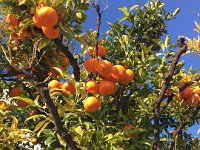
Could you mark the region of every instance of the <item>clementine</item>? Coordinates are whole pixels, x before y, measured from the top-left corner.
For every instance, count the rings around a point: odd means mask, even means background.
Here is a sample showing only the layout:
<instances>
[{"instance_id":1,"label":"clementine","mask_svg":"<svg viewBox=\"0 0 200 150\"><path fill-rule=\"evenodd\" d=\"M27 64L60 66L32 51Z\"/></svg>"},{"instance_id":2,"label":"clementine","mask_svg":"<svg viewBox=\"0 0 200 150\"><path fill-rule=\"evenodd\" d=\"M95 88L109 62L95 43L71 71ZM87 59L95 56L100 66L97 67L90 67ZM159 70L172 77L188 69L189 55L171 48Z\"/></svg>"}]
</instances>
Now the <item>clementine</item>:
<instances>
[{"instance_id":1,"label":"clementine","mask_svg":"<svg viewBox=\"0 0 200 150\"><path fill-rule=\"evenodd\" d=\"M112 95L114 95L116 91L117 87L115 83L110 81L104 80L103 80L99 82L99 94L103 96Z\"/></svg>"},{"instance_id":2,"label":"clementine","mask_svg":"<svg viewBox=\"0 0 200 150\"><path fill-rule=\"evenodd\" d=\"M88 58L88 59L84 61L83 65L88 72L92 72L95 73L96 72L96 68L98 64L98 61L94 58Z\"/></svg>"},{"instance_id":3,"label":"clementine","mask_svg":"<svg viewBox=\"0 0 200 150\"><path fill-rule=\"evenodd\" d=\"M6 22L11 26L15 26L19 24L19 22L17 18L14 14L8 14L6 18Z\"/></svg>"},{"instance_id":4,"label":"clementine","mask_svg":"<svg viewBox=\"0 0 200 150\"><path fill-rule=\"evenodd\" d=\"M132 81L134 77L134 72L130 69L126 69L126 71L125 75L120 82L125 85L126 85Z\"/></svg>"},{"instance_id":5,"label":"clementine","mask_svg":"<svg viewBox=\"0 0 200 150\"><path fill-rule=\"evenodd\" d=\"M26 102L22 100L17 100L18 107L19 106L22 108L24 108L28 106L29 104Z\"/></svg>"},{"instance_id":6,"label":"clementine","mask_svg":"<svg viewBox=\"0 0 200 150\"><path fill-rule=\"evenodd\" d=\"M10 90L10 95L11 97L20 96L21 94L21 90L17 87L15 87Z\"/></svg>"},{"instance_id":7,"label":"clementine","mask_svg":"<svg viewBox=\"0 0 200 150\"><path fill-rule=\"evenodd\" d=\"M87 82L86 85L86 91L90 93L96 94L99 93L99 83L98 82L94 80L91 80Z\"/></svg>"},{"instance_id":8,"label":"clementine","mask_svg":"<svg viewBox=\"0 0 200 150\"><path fill-rule=\"evenodd\" d=\"M51 39L55 39L59 37L60 33L60 28L58 27L54 29L54 27L48 27L42 26L42 30L44 34L47 38L53 40Z\"/></svg>"},{"instance_id":9,"label":"clementine","mask_svg":"<svg viewBox=\"0 0 200 150\"><path fill-rule=\"evenodd\" d=\"M43 6L45 7L42 7L39 9L37 15L38 13L38 19L41 25L47 27L52 27L56 25L58 20L58 16L56 10L54 8L47 6Z\"/></svg>"},{"instance_id":10,"label":"clementine","mask_svg":"<svg viewBox=\"0 0 200 150\"><path fill-rule=\"evenodd\" d=\"M38 28L42 28L42 26L40 22L39 23L38 15L36 14L34 14L33 18L33 22L36 27Z\"/></svg>"},{"instance_id":11,"label":"clementine","mask_svg":"<svg viewBox=\"0 0 200 150\"><path fill-rule=\"evenodd\" d=\"M184 98L191 98L193 93L193 90L191 86L186 87L182 92L181 90L181 97Z\"/></svg>"},{"instance_id":12,"label":"clementine","mask_svg":"<svg viewBox=\"0 0 200 150\"><path fill-rule=\"evenodd\" d=\"M19 33L19 39L24 42L30 40L32 35L28 32L25 30L23 30L23 31Z\"/></svg>"},{"instance_id":13,"label":"clementine","mask_svg":"<svg viewBox=\"0 0 200 150\"><path fill-rule=\"evenodd\" d=\"M87 112L93 112L97 111L100 107L100 100L97 98L93 96L89 97L84 100L84 110Z\"/></svg>"},{"instance_id":14,"label":"clementine","mask_svg":"<svg viewBox=\"0 0 200 150\"><path fill-rule=\"evenodd\" d=\"M112 72L113 67L112 63L106 60L100 60L98 64L97 65L97 71L100 75L104 77L108 75Z\"/></svg>"},{"instance_id":15,"label":"clementine","mask_svg":"<svg viewBox=\"0 0 200 150\"><path fill-rule=\"evenodd\" d=\"M48 83L48 87L50 90L55 89L61 89L62 86L60 82L56 80L52 80Z\"/></svg>"},{"instance_id":16,"label":"clementine","mask_svg":"<svg viewBox=\"0 0 200 150\"><path fill-rule=\"evenodd\" d=\"M63 83L61 88L65 90L71 92L69 93L73 94L77 91L76 90L74 86L71 82L65 82Z\"/></svg>"},{"instance_id":17,"label":"clementine","mask_svg":"<svg viewBox=\"0 0 200 150\"><path fill-rule=\"evenodd\" d=\"M107 49L103 46L98 45L98 56L105 57L107 53ZM94 47L89 47L88 52L89 57L90 56L94 56L96 52L96 48Z\"/></svg>"}]
</instances>

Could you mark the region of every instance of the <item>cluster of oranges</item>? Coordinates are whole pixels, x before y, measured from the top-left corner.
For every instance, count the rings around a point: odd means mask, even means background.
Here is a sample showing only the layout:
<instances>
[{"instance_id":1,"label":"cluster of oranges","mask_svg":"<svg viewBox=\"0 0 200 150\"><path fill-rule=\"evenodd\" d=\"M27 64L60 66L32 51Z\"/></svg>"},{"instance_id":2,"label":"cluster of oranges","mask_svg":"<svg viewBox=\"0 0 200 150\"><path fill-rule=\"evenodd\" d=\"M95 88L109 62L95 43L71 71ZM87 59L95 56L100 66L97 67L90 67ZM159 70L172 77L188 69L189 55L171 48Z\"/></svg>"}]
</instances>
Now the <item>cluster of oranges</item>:
<instances>
[{"instance_id":1,"label":"cluster of oranges","mask_svg":"<svg viewBox=\"0 0 200 150\"><path fill-rule=\"evenodd\" d=\"M193 106L198 106L200 99L200 88L197 86L193 87L191 86L187 86L184 90L177 94L175 96L176 99L181 101L182 100L187 104ZM189 76L188 76L184 78L179 82L179 88L183 87L186 83L191 81L193 79Z\"/></svg>"},{"instance_id":2,"label":"cluster of oranges","mask_svg":"<svg viewBox=\"0 0 200 150\"><path fill-rule=\"evenodd\" d=\"M58 37L59 37L60 33L60 29L59 27L55 27L59 19L58 15L55 9L51 7L48 6L47 7L45 2L41 2L38 6L37 5L36 12L33 17L33 21L34 25L38 28L41 28L45 36L50 39L54 39Z\"/></svg>"},{"instance_id":3,"label":"cluster of oranges","mask_svg":"<svg viewBox=\"0 0 200 150\"><path fill-rule=\"evenodd\" d=\"M86 84L86 91L93 94L98 94L102 96L106 96L113 95L116 93L117 89L117 82L126 85L132 80L134 76L134 72L130 69L126 69L124 66L120 65L114 65L113 67L113 64L107 60L101 60L97 58L94 58L96 51L95 52L95 47L89 47L88 52L89 56L93 56L85 60L85 61L83 65L88 72L97 73L101 78L101 80L89 80ZM84 109L88 112L93 112L99 109L100 105L100 100L93 96L91 96L84 101ZM107 53L107 49L103 46L98 46L98 56L103 57L105 57Z\"/></svg>"},{"instance_id":4,"label":"cluster of oranges","mask_svg":"<svg viewBox=\"0 0 200 150\"><path fill-rule=\"evenodd\" d=\"M55 94L59 92L60 91L64 92L62 93L68 95L70 94L74 94L76 91L76 90L74 86L71 82L64 82L62 83L57 80L51 80L48 84L48 88L50 89L51 93Z\"/></svg>"},{"instance_id":5,"label":"cluster of oranges","mask_svg":"<svg viewBox=\"0 0 200 150\"><path fill-rule=\"evenodd\" d=\"M19 25L19 21L17 17L13 14L8 14L5 20L5 22L9 25L9 29L13 31L11 35L11 40L12 44L9 43L11 47L11 48L16 46L19 41L25 42L26 41L31 39L32 35L32 34L26 31L26 29L21 30L20 29ZM17 31L14 29L20 30L20 32L18 34Z\"/></svg>"}]
</instances>

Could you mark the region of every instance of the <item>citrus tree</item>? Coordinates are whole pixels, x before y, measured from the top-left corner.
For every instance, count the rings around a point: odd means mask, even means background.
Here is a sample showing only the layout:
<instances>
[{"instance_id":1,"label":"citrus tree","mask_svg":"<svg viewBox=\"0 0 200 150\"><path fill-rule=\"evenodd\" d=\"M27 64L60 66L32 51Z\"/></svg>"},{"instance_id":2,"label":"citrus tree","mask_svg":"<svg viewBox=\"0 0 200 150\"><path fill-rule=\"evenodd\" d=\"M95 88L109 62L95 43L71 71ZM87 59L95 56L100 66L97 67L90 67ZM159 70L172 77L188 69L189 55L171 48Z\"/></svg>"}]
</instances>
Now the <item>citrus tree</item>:
<instances>
[{"instance_id":1,"label":"citrus tree","mask_svg":"<svg viewBox=\"0 0 200 150\"><path fill-rule=\"evenodd\" d=\"M1 0L1 14L0 35L1 39L0 50L1 63L0 68L1 72L0 85L1 92L0 111L0 148L5 149L30 149L37 145L44 149L148 149L187 149L194 148L198 141L186 132L187 128L199 122L199 115L200 85L199 81L200 77L198 70L184 70L184 62L179 60L182 55L193 52L199 55L199 40L180 37L177 44L171 44L166 28L168 21L174 19L179 10L178 8L173 12L167 12L164 8L164 3L158 0L149 1L144 6L136 5L129 8L124 7L118 9L125 15L112 24L110 22L110 30L100 35L104 7L110 6L100 6L100 2L84 0ZM96 30L84 29L87 17L86 12L89 8L97 15ZM163 36L167 38L162 43L161 39ZM198 32L200 28L196 22Z\"/></svg>"}]
</instances>

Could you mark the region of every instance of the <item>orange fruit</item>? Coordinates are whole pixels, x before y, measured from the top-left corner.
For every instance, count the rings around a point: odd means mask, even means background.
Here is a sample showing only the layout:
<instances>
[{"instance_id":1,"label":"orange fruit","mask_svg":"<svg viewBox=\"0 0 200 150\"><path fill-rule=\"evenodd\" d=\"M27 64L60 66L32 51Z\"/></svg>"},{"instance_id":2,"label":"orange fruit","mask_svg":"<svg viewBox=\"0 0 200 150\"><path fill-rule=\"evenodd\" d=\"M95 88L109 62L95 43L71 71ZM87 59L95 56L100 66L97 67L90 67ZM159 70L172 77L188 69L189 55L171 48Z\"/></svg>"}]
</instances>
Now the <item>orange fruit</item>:
<instances>
[{"instance_id":1,"label":"orange fruit","mask_svg":"<svg viewBox=\"0 0 200 150\"><path fill-rule=\"evenodd\" d=\"M33 18L33 22L36 27L38 28L42 28L42 26L40 22L39 23L38 15L36 14L34 14Z\"/></svg>"},{"instance_id":2,"label":"orange fruit","mask_svg":"<svg viewBox=\"0 0 200 150\"><path fill-rule=\"evenodd\" d=\"M2 111L10 110L10 105L9 105L5 102L4 101L0 101L0 109L4 110Z\"/></svg>"},{"instance_id":3,"label":"orange fruit","mask_svg":"<svg viewBox=\"0 0 200 150\"><path fill-rule=\"evenodd\" d=\"M98 45L98 56L105 57L107 53L107 49L103 46ZM90 56L94 56L96 52L96 48L94 47L89 47L88 52L89 57Z\"/></svg>"},{"instance_id":4,"label":"orange fruit","mask_svg":"<svg viewBox=\"0 0 200 150\"><path fill-rule=\"evenodd\" d=\"M43 1L39 3L37 7L39 10L41 7L45 7L46 6L46 2Z\"/></svg>"},{"instance_id":5,"label":"orange fruit","mask_svg":"<svg viewBox=\"0 0 200 150\"><path fill-rule=\"evenodd\" d=\"M96 94L99 93L99 85L98 81L92 80L91 80L87 82L86 85L86 91L90 93Z\"/></svg>"},{"instance_id":6,"label":"orange fruit","mask_svg":"<svg viewBox=\"0 0 200 150\"><path fill-rule=\"evenodd\" d=\"M12 32L11 37L16 41L20 40L19 39L19 36L16 32Z\"/></svg>"},{"instance_id":7,"label":"orange fruit","mask_svg":"<svg viewBox=\"0 0 200 150\"><path fill-rule=\"evenodd\" d=\"M61 89L62 86L60 82L56 80L52 80L48 83L48 87L52 92L53 93L57 93L56 89Z\"/></svg>"},{"instance_id":8,"label":"orange fruit","mask_svg":"<svg viewBox=\"0 0 200 150\"><path fill-rule=\"evenodd\" d=\"M97 111L100 107L100 100L97 98L93 96L89 97L84 100L84 110L87 112L93 112Z\"/></svg>"},{"instance_id":9,"label":"orange fruit","mask_svg":"<svg viewBox=\"0 0 200 150\"><path fill-rule=\"evenodd\" d=\"M29 117L33 116L38 114L37 110L33 109L29 112Z\"/></svg>"},{"instance_id":10,"label":"orange fruit","mask_svg":"<svg viewBox=\"0 0 200 150\"><path fill-rule=\"evenodd\" d=\"M136 127L130 124L129 124L127 125L123 128L123 131L126 131L134 128ZM127 135L127 138L130 138L131 136L131 134L129 132Z\"/></svg>"},{"instance_id":11,"label":"orange fruit","mask_svg":"<svg viewBox=\"0 0 200 150\"><path fill-rule=\"evenodd\" d=\"M14 14L8 14L6 18L6 22L11 26L15 26L19 24L19 22L17 18Z\"/></svg>"},{"instance_id":12,"label":"orange fruit","mask_svg":"<svg viewBox=\"0 0 200 150\"><path fill-rule=\"evenodd\" d=\"M110 74L112 71L113 66L112 63L106 60L100 60L98 64L97 65L97 71L100 75L104 77Z\"/></svg>"},{"instance_id":13,"label":"orange fruit","mask_svg":"<svg viewBox=\"0 0 200 150\"><path fill-rule=\"evenodd\" d=\"M191 98L193 93L193 91L192 87L189 86L187 87L182 91L181 90L181 94L180 92L182 98Z\"/></svg>"},{"instance_id":14,"label":"orange fruit","mask_svg":"<svg viewBox=\"0 0 200 150\"><path fill-rule=\"evenodd\" d=\"M168 97L169 96L172 94L172 90L171 89L167 89L165 93Z\"/></svg>"},{"instance_id":15,"label":"orange fruit","mask_svg":"<svg viewBox=\"0 0 200 150\"><path fill-rule=\"evenodd\" d=\"M121 82L123 77L124 78L126 74L126 69L121 65L114 65L112 71L112 76L115 80L119 82L120 80Z\"/></svg>"},{"instance_id":16,"label":"orange fruit","mask_svg":"<svg viewBox=\"0 0 200 150\"><path fill-rule=\"evenodd\" d=\"M60 28L58 27L54 29L54 27L46 27L42 26L42 30L45 36L50 39L55 39L59 37L60 33Z\"/></svg>"},{"instance_id":17,"label":"orange fruit","mask_svg":"<svg viewBox=\"0 0 200 150\"><path fill-rule=\"evenodd\" d=\"M58 20L58 16L56 10L54 8L47 6L43 6L45 7L41 7L38 11L37 16L38 14L38 19L41 25L47 27L52 27L56 25Z\"/></svg>"},{"instance_id":18,"label":"orange fruit","mask_svg":"<svg viewBox=\"0 0 200 150\"><path fill-rule=\"evenodd\" d=\"M19 39L24 42L31 39L31 34L25 30L19 33Z\"/></svg>"},{"instance_id":19,"label":"orange fruit","mask_svg":"<svg viewBox=\"0 0 200 150\"><path fill-rule=\"evenodd\" d=\"M17 100L18 107L19 106L22 108L24 108L28 106L29 104L26 102L21 100Z\"/></svg>"},{"instance_id":20,"label":"orange fruit","mask_svg":"<svg viewBox=\"0 0 200 150\"><path fill-rule=\"evenodd\" d=\"M115 83L110 81L104 80L103 80L99 82L99 94L103 96L112 95L114 95L116 91L117 87Z\"/></svg>"},{"instance_id":21,"label":"orange fruit","mask_svg":"<svg viewBox=\"0 0 200 150\"><path fill-rule=\"evenodd\" d=\"M65 82L63 83L61 88L65 90L71 92L69 93L73 94L77 91L76 90L74 86L71 82Z\"/></svg>"},{"instance_id":22,"label":"orange fruit","mask_svg":"<svg viewBox=\"0 0 200 150\"><path fill-rule=\"evenodd\" d=\"M126 85L132 81L134 77L134 72L130 69L126 69L126 73L125 74L123 78L122 76L122 80L120 82L125 85Z\"/></svg>"},{"instance_id":23,"label":"orange fruit","mask_svg":"<svg viewBox=\"0 0 200 150\"><path fill-rule=\"evenodd\" d=\"M34 145L38 144L37 138L32 138L31 141L32 144Z\"/></svg>"},{"instance_id":24,"label":"orange fruit","mask_svg":"<svg viewBox=\"0 0 200 150\"><path fill-rule=\"evenodd\" d=\"M195 107L198 106L199 102L199 97L190 97L192 98L188 98L184 99L185 102L190 105Z\"/></svg>"},{"instance_id":25,"label":"orange fruit","mask_svg":"<svg viewBox=\"0 0 200 150\"><path fill-rule=\"evenodd\" d=\"M21 90L17 87L15 87L10 90L10 95L11 97L20 96L21 94Z\"/></svg>"},{"instance_id":26,"label":"orange fruit","mask_svg":"<svg viewBox=\"0 0 200 150\"><path fill-rule=\"evenodd\" d=\"M83 65L88 72L92 72L95 73L96 72L96 68L98 64L98 61L94 58L88 58L88 59L84 61Z\"/></svg>"},{"instance_id":27,"label":"orange fruit","mask_svg":"<svg viewBox=\"0 0 200 150\"><path fill-rule=\"evenodd\" d=\"M18 74L14 77L16 77L16 79L24 78L26 76L23 74Z\"/></svg>"}]
</instances>

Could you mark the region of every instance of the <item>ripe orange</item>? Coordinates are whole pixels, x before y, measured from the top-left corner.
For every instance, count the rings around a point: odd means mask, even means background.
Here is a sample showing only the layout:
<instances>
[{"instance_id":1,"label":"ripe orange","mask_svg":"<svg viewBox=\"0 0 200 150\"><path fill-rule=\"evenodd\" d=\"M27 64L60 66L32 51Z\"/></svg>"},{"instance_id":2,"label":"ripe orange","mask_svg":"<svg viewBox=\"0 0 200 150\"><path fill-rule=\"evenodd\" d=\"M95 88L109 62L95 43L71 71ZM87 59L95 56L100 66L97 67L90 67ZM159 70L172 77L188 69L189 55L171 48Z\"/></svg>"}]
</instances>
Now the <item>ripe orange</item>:
<instances>
[{"instance_id":1,"label":"ripe orange","mask_svg":"<svg viewBox=\"0 0 200 150\"><path fill-rule=\"evenodd\" d=\"M29 117L33 116L38 114L37 110L33 109L29 112Z\"/></svg>"},{"instance_id":2,"label":"ripe orange","mask_svg":"<svg viewBox=\"0 0 200 150\"><path fill-rule=\"evenodd\" d=\"M193 93L193 91L192 87L189 86L187 87L182 91L181 92L181 97L184 98L191 98Z\"/></svg>"},{"instance_id":3,"label":"ripe orange","mask_svg":"<svg viewBox=\"0 0 200 150\"><path fill-rule=\"evenodd\" d=\"M117 82L122 81L122 80L125 76L126 74L126 69L121 65L114 65L112 71L112 76Z\"/></svg>"},{"instance_id":4,"label":"ripe orange","mask_svg":"<svg viewBox=\"0 0 200 150\"><path fill-rule=\"evenodd\" d=\"M126 125L123 129L123 131L126 131L130 129L134 128L136 127L130 124ZM130 138L131 136L131 134L129 132L127 135L127 138Z\"/></svg>"},{"instance_id":5,"label":"ripe orange","mask_svg":"<svg viewBox=\"0 0 200 150\"><path fill-rule=\"evenodd\" d=\"M54 27L48 27L42 26L42 30L45 36L50 39L55 39L59 37L60 33L60 28L58 27L54 29Z\"/></svg>"},{"instance_id":6,"label":"ripe orange","mask_svg":"<svg viewBox=\"0 0 200 150\"><path fill-rule=\"evenodd\" d=\"M97 71L100 75L104 77L110 74L112 71L113 66L112 63L106 60L100 60L98 64L97 65Z\"/></svg>"},{"instance_id":7,"label":"ripe orange","mask_svg":"<svg viewBox=\"0 0 200 150\"><path fill-rule=\"evenodd\" d=\"M86 91L90 93L96 94L99 93L99 83L98 82L94 80L91 80L87 82L86 85Z\"/></svg>"},{"instance_id":8,"label":"ripe orange","mask_svg":"<svg viewBox=\"0 0 200 150\"><path fill-rule=\"evenodd\" d=\"M25 30L19 33L19 39L24 42L30 40L31 38L31 34Z\"/></svg>"},{"instance_id":9,"label":"ripe orange","mask_svg":"<svg viewBox=\"0 0 200 150\"><path fill-rule=\"evenodd\" d=\"M63 83L61 88L65 90L71 92L69 93L73 94L77 91L76 90L74 86L71 82L65 82Z\"/></svg>"},{"instance_id":10,"label":"ripe orange","mask_svg":"<svg viewBox=\"0 0 200 150\"><path fill-rule=\"evenodd\" d=\"M99 82L99 94L103 96L112 95L114 95L116 91L117 87L115 83L110 81L104 80L103 80Z\"/></svg>"},{"instance_id":11,"label":"ripe orange","mask_svg":"<svg viewBox=\"0 0 200 150\"><path fill-rule=\"evenodd\" d=\"M21 90L17 87L15 87L10 90L10 95L11 97L20 96L21 94Z\"/></svg>"},{"instance_id":12,"label":"ripe orange","mask_svg":"<svg viewBox=\"0 0 200 150\"><path fill-rule=\"evenodd\" d=\"M32 144L34 145L38 144L37 138L32 138L31 141Z\"/></svg>"},{"instance_id":13,"label":"ripe orange","mask_svg":"<svg viewBox=\"0 0 200 150\"><path fill-rule=\"evenodd\" d=\"M92 96L87 98L84 100L84 110L87 112L93 112L97 111L100 107L100 102L98 98Z\"/></svg>"},{"instance_id":14,"label":"ripe orange","mask_svg":"<svg viewBox=\"0 0 200 150\"><path fill-rule=\"evenodd\" d=\"M61 89L62 86L60 82L56 80L51 80L48 84L48 88L53 92L51 93L57 93L56 89ZM52 91L52 90L53 90L54 91Z\"/></svg>"},{"instance_id":15,"label":"ripe orange","mask_svg":"<svg viewBox=\"0 0 200 150\"><path fill-rule=\"evenodd\" d=\"M19 22L17 18L14 14L8 14L6 18L6 22L11 26L15 26L19 24Z\"/></svg>"},{"instance_id":16,"label":"ripe orange","mask_svg":"<svg viewBox=\"0 0 200 150\"><path fill-rule=\"evenodd\" d=\"M24 78L26 76L23 74L18 74L14 77L16 77L16 79Z\"/></svg>"},{"instance_id":17,"label":"ripe orange","mask_svg":"<svg viewBox=\"0 0 200 150\"><path fill-rule=\"evenodd\" d=\"M38 15L36 14L34 14L33 18L33 22L36 27L38 28L42 28L42 26L40 22L39 23Z\"/></svg>"},{"instance_id":18,"label":"ripe orange","mask_svg":"<svg viewBox=\"0 0 200 150\"><path fill-rule=\"evenodd\" d=\"M85 60L83 64L85 68L88 72L91 72L95 73L96 72L96 68L98 64L98 61L94 58L87 58L89 59Z\"/></svg>"},{"instance_id":19,"label":"ripe orange","mask_svg":"<svg viewBox=\"0 0 200 150\"><path fill-rule=\"evenodd\" d=\"M42 7L39 9L37 15L38 13L38 19L41 25L47 27L52 27L56 25L58 20L58 16L56 10L54 8L47 6L43 6L45 7Z\"/></svg>"},{"instance_id":20,"label":"ripe orange","mask_svg":"<svg viewBox=\"0 0 200 150\"><path fill-rule=\"evenodd\" d=\"M171 89L167 89L165 93L168 97L169 96L172 94L172 90Z\"/></svg>"},{"instance_id":21,"label":"ripe orange","mask_svg":"<svg viewBox=\"0 0 200 150\"><path fill-rule=\"evenodd\" d=\"M125 75L120 82L125 85L126 85L132 81L134 77L134 72L130 69L126 69L126 71Z\"/></svg>"},{"instance_id":22,"label":"ripe orange","mask_svg":"<svg viewBox=\"0 0 200 150\"><path fill-rule=\"evenodd\" d=\"M24 108L28 106L29 104L26 102L21 100L17 100L18 107L19 106L22 108Z\"/></svg>"},{"instance_id":23,"label":"ripe orange","mask_svg":"<svg viewBox=\"0 0 200 150\"><path fill-rule=\"evenodd\" d=\"M190 97L192 98L188 98L184 99L185 102L190 105L195 107L198 106L199 102L199 97Z\"/></svg>"},{"instance_id":24,"label":"ripe orange","mask_svg":"<svg viewBox=\"0 0 200 150\"><path fill-rule=\"evenodd\" d=\"M4 110L2 111L10 110L10 105L9 105L5 102L4 101L0 101L0 109Z\"/></svg>"},{"instance_id":25,"label":"ripe orange","mask_svg":"<svg viewBox=\"0 0 200 150\"><path fill-rule=\"evenodd\" d=\"M46 6L46 2L43 2L43 1L39 3L37 7L39 10L41 7L45 7Z\"/></svg>"},{"instance_id":26,"label":"ripe orange","mask_svg":"<svg viewBox=\"0 0 200 150\"><path fill-rule=\"evenodd\" d=\"M103 46L98 45L98 56L105 57L107 53L107 49ZM94 56L96 52L96 48L94 47L89 47L88 52L89 57L90 56Z\"/></svg>"}]
</instances>

